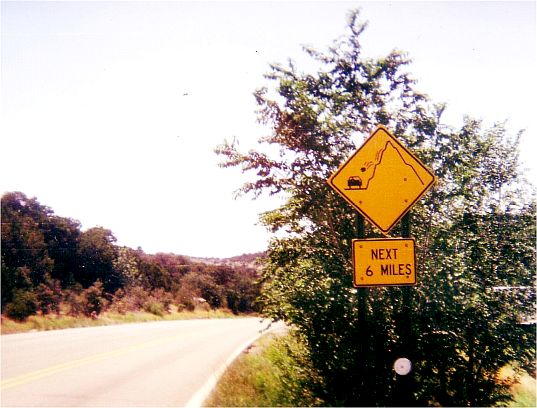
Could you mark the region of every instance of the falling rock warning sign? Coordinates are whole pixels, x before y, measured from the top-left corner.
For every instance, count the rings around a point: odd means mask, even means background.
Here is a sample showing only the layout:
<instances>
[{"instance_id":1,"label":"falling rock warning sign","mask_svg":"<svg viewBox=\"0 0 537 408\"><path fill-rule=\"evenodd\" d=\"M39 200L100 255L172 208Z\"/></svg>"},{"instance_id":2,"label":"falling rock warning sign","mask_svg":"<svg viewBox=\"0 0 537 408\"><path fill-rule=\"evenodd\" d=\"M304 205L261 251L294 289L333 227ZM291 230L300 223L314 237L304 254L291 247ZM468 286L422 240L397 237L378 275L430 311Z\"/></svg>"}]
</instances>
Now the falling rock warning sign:
<instances>
[{"instance_id":1,"label":"falling rock warning sign","mask_svg":"<svg viewBox=\"0 0 537 408\"><path fill-rule=\"evenodd\" d=\"M372 134L354 154L332 175L328 181L332 188L386 235L403 216L423 195L434 184L435 178L433 173L416 157L405 147L383 126L378 126Z\"/></svg>"},{"instance_id":2,"label":"falling rock warning sign","mask_svg":"<svg viewBox=\"0 0 537 408\"><path fill-rule=\"evenodd\" d=\"M368 239L362 240L356 239L352 241L354 278L353 279L354 286L358 287L367 286L385 286L416 285L416 279L415 244L414 239L402 238L391 238L387 239Z\"/></svg>"}]
</instances>

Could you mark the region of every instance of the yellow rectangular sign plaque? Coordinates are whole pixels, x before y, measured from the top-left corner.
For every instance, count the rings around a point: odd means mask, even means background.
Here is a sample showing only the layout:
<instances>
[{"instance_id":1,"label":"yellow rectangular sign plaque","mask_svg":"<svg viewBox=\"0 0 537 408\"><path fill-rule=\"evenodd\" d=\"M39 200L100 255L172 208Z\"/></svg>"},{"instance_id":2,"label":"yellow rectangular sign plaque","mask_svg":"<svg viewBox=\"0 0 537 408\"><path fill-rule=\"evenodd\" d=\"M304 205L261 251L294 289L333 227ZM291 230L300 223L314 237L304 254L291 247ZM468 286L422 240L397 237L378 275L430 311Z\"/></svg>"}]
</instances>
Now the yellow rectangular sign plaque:
<instances>
[{"instance_id":1,"label":"yellow rectangular sign plaque","mask_svg":"<svg viewBox=\"0 0 537 408\"><path fill-rule=\"evenodd\" d=\"M415 240L410 238L393 238L391 239L366 239L362 240L356 239L352 241L353 255L353 263L354 275L353 282L355 287L380 286L391 286L416 285Z\"/></svg>"}]
</instances>

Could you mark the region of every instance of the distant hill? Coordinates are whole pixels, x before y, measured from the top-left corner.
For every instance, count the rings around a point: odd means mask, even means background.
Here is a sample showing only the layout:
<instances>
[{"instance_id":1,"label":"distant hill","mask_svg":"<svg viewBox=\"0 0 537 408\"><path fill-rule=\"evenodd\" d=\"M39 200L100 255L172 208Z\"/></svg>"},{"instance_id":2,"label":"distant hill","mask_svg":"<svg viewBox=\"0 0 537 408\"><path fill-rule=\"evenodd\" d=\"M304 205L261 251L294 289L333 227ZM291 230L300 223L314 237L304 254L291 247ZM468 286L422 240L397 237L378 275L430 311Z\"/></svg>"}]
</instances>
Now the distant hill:
<instances>
[{"instance_id":1,"label":"distant hill","mask_svg":"<svg viewBox=\"0 0 537 408\"><path fill-rule=\"evenodd\" d=\"M232 257L226 258L219 258L211 257L207 258L203 257L195 257L185 256L192 262L196 262L203 263L211 265L224 265L236 267L246 267L255 269L259 269L261 265L261 261L266 258L266 252L258 252L256 253L248 253Z\"/></svg>"}]
</instances>

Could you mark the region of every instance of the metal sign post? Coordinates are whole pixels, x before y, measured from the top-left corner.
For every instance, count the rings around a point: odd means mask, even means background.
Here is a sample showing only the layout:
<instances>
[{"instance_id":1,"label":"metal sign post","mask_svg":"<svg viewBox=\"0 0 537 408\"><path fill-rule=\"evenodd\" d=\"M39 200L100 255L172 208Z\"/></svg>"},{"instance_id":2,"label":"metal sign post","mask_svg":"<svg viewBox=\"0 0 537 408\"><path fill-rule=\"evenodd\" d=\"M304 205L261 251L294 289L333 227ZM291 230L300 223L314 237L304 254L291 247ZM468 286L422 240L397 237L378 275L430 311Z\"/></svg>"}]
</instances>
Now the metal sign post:
<instances>
[{"instance_id":1,"label":"metal sign post","mask_svg":"<svg viewBox=\"0 0 537 408\"><path fill-rule=\"evenodd\" d=\"M366 360L370 353L369 347L370 337L370 332L368 328L368 321L367 304L369 292L369 287L360 287L357 289L358 301L358 345L360 353L362 357L360 363L362 366L358 371L359 384L362 389L366 387L366 377L368 374ZM364 217L360 214L358 214L356 224L358 238L365 238L365 228ZM374 401L362 401L365 406L374 406Z\"/></svg>"},{"instance_id":2,"label":"metal sign post","mask_svg":"<svg viewBox=\"0 0 537 408\"><path fill-rule=\"evenodd\" d=\"M353 282L358 291L358 299L359 349L364 362L369 352L367 325L367 299L369 287L380 286L401 286L402 305L395 322L400 341L396 344L394 368L396 375L392 406L413 406L417 404L414 397L413 354L410 346L414 343L411 315L412 305L412 285L416 284L416 268L415 243L410 231L410 209L428 190L435 183L435 176L413 153L404 146L383 126L377 126L371 135L355 153L341 165L329 179L328 184L360 213L357 220L357 231L358 239L353 240L352 246L353 272ZM402 238L365 239L364 216L385 235L401 220ZM365 386L365 374L359 374L360 385Z\"/></svg>"},{"instance_id":3,"label":"metal sign post","mask_svg":"<svg viewBox=\"0 0 537 408\"><path fill-rule=\"evenodd\" d=\"M393 406L409 407L417 405L414 396L414 384L415 378L412 370L413 360L413 350L411 346L414 342L412 324L412 316L411 312L413 307L412 287L406 286L401 288L402 296L402 306L398 320L397 332L400 338L398 350L398 361L403 361L407 360L409 362L408 373L405 369L400 373L396 373L396 377L394 391L394 399ZM402 238L410 238L411 232L410 213L406 213L401 222L402 232Z\"/></svg>"}]
</instances>

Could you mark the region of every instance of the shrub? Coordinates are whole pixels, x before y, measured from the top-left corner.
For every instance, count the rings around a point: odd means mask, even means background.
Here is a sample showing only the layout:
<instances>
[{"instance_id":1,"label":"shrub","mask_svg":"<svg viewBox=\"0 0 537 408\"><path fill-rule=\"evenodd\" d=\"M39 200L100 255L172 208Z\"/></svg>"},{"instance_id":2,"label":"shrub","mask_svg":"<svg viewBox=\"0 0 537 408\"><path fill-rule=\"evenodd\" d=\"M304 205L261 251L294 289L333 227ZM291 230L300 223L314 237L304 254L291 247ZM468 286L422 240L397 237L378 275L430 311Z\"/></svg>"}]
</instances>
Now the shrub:
<instances>
[{"instance_id":1,"label":"shrub","mask_svg":"<svg viewBox=\"0 0 537 408\"><path fill-rule=\"evenodd\" d=\"M194 311L196 306L194 301L195 293L189 288L185 285L180 287L175 296L175 302L177 303L179 311L185 310L190 311Z\"/></svg>"},{"instance_id":2,"label":"shrub","mask_svg":"<svg viewBox=\"0 0 537 408\"><path fill-rule=\"evenodd\" d=\"M195 310L208 312L212 310L212 309L208 302L203 302L195 300L194 301L195 306L194 309Z\"/></svg>"},{"instance_id":3,"label":"shrub","mask_svg":"<svg viewBox=\"0 0 537 408\"><path fill-rule=\"evenodd\" d=\"M73 316L81 316L79 315L92 316L99 315L106 306L108 302L104 296L103 289L103 284L99 281L97 281L91 286L84 291L80 285L76 285L71 289L67 291L66 297L66 301L69 307L69 314Z\"/></svg>"},{"instance_id":4,"label":"shrub","mask_svg":"<svg viewBox=\"0 0 537 408\"><path fill-rule=\"evenodd\" d=\"M143 307L144 311L155 315L160 317L164 316L164 315L166 311L164 305L160 302L152 299L146 302Z\"/></svg>"},{"instance_id":5,"label":"shrub","mask_svg":"<svg viewBox=\"0 0 537 408\"><path fill-rule=\"evenodd\" d=\"M128 297L123 289L119 289L114 293L110 307L110 309L121 314L124 314L132 310L130 306L129 298Z\"/></svg>"},{"instance_id":6,"label":"shrub","mask_svg":"<svg viewBox=\"0 0 537 408\"><path fill-rule=\"evenodd\" d=\"M82 295L83 307L83 311L85 315L90 316L95 315L93 314L99 315L104 308L106 304L106 300L103 296L103 284L98 280L91 286L84 291Z\"/></svg>"},{"instance_id":7,"label":"shrub","mask_svg":"<svg viewBox=\"0 0 537 408\"><path fill-rule=\"evenodd\" d=\"M141 310L146 302L149 300L149 294L144 288L140 286L136 286L129 290L128 295L130 303L134 310Z\"/></svg>"},{"instance_id":8,"label":"shrub","mask_svg":"<svg viewBox=\"0 0 537 408\"><path fill-rule=\"evenodd\" d=\"M43 314L47 314L52 312L59 313L60 309L60 305L62 296L61 287L59 281L55 280L46 284L42 283L37 286L36 291L36 297L39 311Z\"/></svg>"},{"instance_id":9,"label":"shrub","mask_svg":"<svg viewBox=\"0 0 537 408\"><path fill-rule=\"evenodd\" d=\"M32 315L36 314L38 306L38 301L35 293L18 289L13 292L13 298L12 302L7 305L5 312L7 316L15 320L22 321L28 317Z\"/></svg>"},{"instance_id":10,"label":"shrub","mask_svg":"<svg viewBox=\"0 0 537 408\"><path fill-rule=\"evenodd\" d=\"M153 291L151 298L154 299L162 304L165 311L168 311L173 302L173 297L171 293L166 291L162 288L160 288Z\"/></svg>"},{"instance_id":11,"label":"shrub","mask_svg":"<svg viewBox=\"0 0 537 408\"><path fill-rule=\"evenodd\" d=\"M74 291L70 291L66 298L66 302L69 310L68 314L75 317L83 314L84 306L83 295L79 294Z\"/></svg>"}]
</instances>

